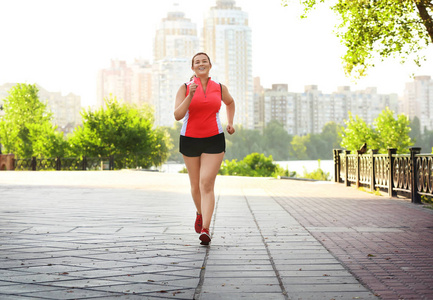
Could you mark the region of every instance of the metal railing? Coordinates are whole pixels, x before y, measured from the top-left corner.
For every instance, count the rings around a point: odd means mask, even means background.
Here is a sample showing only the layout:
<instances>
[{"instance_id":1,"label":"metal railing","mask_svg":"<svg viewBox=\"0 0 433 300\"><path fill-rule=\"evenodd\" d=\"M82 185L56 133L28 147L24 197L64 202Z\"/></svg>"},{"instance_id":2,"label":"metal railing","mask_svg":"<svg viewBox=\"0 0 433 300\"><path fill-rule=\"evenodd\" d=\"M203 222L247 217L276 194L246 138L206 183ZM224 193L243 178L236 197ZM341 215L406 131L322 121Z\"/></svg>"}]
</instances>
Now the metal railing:
<instances>
[{"instance_id":1,"label":"metal railing","mask_svg":"<svg viewBox=\"0 0 433 300\"><path fill-rule=\"evenodd\" d=\"M388 149L388 154L378 154L377 150L373 150L368 154L360 154L359 151L353 155L347 150L334 149L334 178L335 182L344 183L347 187L353 184L357 187L363 186L369 187L372 192L378 188L387 192L390 197L402 196L410 198L413 203L421 203L421 195L433 197L433 154L420 154L421 148L417 147L412 147L409 154L397 154L395 149Z\"/></svg>"},{"instance_id":2,"label":"metal railing","mask_svg":"<svg viewBox=\"0 0 433 300\"><path fill-rule=\"evenodd\" d=\"M108 170L114 170L115 167L114 156L103 158L105 157L68 157L46 158L38 158L34 157L30 158L16 158L14 161L14 170L31 170L35 171L42 170Z\"/></svg>"}]
</instances>

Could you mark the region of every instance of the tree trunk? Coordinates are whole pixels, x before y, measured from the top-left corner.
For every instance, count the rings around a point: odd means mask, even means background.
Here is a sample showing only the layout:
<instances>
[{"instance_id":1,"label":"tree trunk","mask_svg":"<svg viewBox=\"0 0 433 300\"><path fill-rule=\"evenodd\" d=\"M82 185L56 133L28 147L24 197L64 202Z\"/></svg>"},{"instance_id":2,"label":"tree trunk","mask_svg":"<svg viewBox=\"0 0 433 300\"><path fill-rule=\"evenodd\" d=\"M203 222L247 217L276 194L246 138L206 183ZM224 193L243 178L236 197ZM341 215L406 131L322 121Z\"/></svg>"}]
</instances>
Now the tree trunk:
<instances>
[{"instance_id":1,"label":"tree trunk","mask_svg":"<svg viewBox=\"0 0 433 300\"><path fill-rule=\"evenodd\" d=\"M433 20L427 9L427 7L433 7L433 3L431 1L427 0L416 0L414 1L416 5L423 23L426 28L427 31L432 43L433 43Z\"/></svg>"}]
</instances>

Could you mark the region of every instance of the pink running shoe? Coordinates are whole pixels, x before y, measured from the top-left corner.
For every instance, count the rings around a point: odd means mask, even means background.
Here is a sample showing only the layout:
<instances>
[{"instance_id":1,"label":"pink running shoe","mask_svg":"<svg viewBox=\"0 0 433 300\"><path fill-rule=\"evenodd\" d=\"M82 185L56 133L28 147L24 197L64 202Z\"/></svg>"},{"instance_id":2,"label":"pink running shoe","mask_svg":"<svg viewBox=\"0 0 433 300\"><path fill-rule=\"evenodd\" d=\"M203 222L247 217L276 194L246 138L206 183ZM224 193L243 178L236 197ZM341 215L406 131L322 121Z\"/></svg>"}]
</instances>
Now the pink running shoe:
<instances>
[{"instance_id":1,"label":"pink running shoe","mask_svg":"<svg viewBox=\"0 0 433 300\"><path fill-rule=\"evenodd\" d=\"M209 230L205 228L204 227L201 231L200 237L199 238L201 241L201 245L209 245L210 241L211 241L211 237L209 233Z\"/></svg>"},{"instance_id":2,"label":"pink running shoe","mask_svg":"<svg viewBox=\"0 0 433 300\"><path fill-rule=\"evenodd\" d=\"M199 233L200 235L202 228L202 215L197 213L196 214L195 229L196 233Z\"/></svg>"}]
</instances>

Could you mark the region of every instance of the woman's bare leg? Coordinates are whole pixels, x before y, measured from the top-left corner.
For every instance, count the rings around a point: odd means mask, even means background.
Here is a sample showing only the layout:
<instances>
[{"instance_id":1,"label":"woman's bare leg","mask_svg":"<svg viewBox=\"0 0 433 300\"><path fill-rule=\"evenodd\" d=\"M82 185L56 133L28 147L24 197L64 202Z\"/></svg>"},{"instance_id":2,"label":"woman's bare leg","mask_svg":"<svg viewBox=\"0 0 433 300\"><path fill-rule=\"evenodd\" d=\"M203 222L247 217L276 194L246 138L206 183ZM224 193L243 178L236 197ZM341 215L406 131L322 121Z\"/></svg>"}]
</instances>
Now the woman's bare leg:
<instances>
[{"instance_id":1,"label":"woman's bare leg","mask_svg":"<svg viewBox=\"0 0 433 300\"><path fill-rule=\"evenodd\" d=\"M186 167L187 168L190 181L191 191L192 197L196 207L198 213L201 214L201 204L200 181L200 167L201 163L200 162L201 158L199 157L191 157L183 156Z\"/></svg>"},{"instance_id":2,"label":"woman's bare leg","mask_svg":"<svg viewBox=\"0 0 433 300\"><path fill-rule=\"evenodd\" d=\"M203 220L203 228L209 229L211 221L212 216L214 211L215 201L214 188L216 177L221 166L222 161L224 157L224 152L217 154L212 154L202 153L200 161L199 182L201 198L201 208Z\"/></svg>"}]
</instances>

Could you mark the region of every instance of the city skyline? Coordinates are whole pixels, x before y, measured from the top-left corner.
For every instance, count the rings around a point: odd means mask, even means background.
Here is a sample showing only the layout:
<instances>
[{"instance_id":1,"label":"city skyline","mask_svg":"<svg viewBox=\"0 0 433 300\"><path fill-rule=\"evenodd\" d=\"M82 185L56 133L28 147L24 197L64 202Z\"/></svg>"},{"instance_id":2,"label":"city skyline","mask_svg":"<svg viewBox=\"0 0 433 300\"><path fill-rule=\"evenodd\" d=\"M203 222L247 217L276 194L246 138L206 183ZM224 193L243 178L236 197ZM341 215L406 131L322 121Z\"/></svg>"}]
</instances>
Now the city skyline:
<instances>
[{"instance_id":1,"label":"city skyline","mask_svg":"<svg viewBox=\"0 0 433 300\"><path fill-rule=\"evenodd\" d=\"M0 3L0 7L7 12L0 22L1 28L7 28L3 37L6 47L2 48L0 58L0 84L11 82L37 83L49 90L66 94L71 92L81 96L83 106L96 105L96 80L98 70L107 67L113 58L130 62L137 58L153 60L153 42L157 26L172 8L175 1L163 0L152 4L152 10L147 9L143 1L58 1L46 0L38 1L18 0ZM391 59L384 63L378 63L376 68L371 69L368 77L361 79L357 85L353 84L351 79L345 78L340 57L345 50L332 32L337 20L334 14L321 5L305 20L300 19L301 10L299 4L293 3L287 7L283 7L280 0L268 1L265 6L262 1L237 0L236 5L249 14L249 25L252 30L253 54L253 76L261 78L262 85L267 89L273 84L287 84L291 92L302 92L305 86L315 84L326 94L336 90L338 86L351 86L352 91L372 86L377 87L379 93L396 93L401 97L406 83L411 81L410 74L419 75L432 75L433 65L433 52L430 46L428 59L419 70L410 62L402 66L395 60ZM204 13L216 4L215 0L196 1L182 0L178 8L202 30Z\"/></svg>"}]
</instances>

